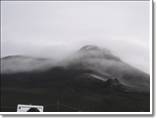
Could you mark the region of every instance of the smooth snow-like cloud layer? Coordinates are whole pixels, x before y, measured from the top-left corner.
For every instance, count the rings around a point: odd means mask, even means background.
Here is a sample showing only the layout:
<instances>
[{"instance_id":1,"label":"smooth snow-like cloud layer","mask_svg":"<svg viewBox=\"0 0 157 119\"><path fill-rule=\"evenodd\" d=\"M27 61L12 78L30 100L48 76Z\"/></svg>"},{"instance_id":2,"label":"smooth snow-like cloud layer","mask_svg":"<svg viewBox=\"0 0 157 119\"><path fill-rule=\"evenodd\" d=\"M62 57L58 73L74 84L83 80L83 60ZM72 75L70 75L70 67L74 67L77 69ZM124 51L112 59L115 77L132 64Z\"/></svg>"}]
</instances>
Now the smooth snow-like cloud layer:
<instances>
[{"instance_id":1,"label":"smooth snow-like cloud layer","mask_svg":"<svg viewBox=\"0 0 157 119\"><path fill-rule=\"evenodd\" d=\"M51 57L62 58L68 55L72 52L77 50L84 45L88 44L92 44L107 48L109 49L123 60L132 65L146 72L149 72L149 6L149 1L141 1L137 2L133 1L121 2L80 2L48 2L40 1L36 2L32 1L2 1L1 4L1 46L1 53L2 57L4 56L18 54L38 56L45 57Z\"/></svg>"}]
</instances>

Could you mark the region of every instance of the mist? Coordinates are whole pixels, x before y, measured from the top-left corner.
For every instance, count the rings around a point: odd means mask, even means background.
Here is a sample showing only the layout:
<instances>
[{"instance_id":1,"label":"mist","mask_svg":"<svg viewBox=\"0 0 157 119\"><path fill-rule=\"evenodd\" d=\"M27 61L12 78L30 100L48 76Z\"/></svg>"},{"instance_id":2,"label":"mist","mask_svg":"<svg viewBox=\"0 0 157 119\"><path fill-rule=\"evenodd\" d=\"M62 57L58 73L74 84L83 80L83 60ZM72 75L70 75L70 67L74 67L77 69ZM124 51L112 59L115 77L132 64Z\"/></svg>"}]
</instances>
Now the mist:
<instances>
[{"instance_id":1,"label":"mist","mask_svg":"<svg viewBox=\"0 0 157 119\"><path fill-rule=\"evenodd\" d=\"M119 57L124 61L145 72L149 73L149 17L149 1L137 2L130 1L124 2L84 2L64 2L40 1L36 2L32 1L2 1L1 4L1 58L10 55L18 55L16 54L48 58L63 59L73 53L74 53L82 47L88 44L106 48L110 50L114 54Z\"/></svg>"}]
</instances>

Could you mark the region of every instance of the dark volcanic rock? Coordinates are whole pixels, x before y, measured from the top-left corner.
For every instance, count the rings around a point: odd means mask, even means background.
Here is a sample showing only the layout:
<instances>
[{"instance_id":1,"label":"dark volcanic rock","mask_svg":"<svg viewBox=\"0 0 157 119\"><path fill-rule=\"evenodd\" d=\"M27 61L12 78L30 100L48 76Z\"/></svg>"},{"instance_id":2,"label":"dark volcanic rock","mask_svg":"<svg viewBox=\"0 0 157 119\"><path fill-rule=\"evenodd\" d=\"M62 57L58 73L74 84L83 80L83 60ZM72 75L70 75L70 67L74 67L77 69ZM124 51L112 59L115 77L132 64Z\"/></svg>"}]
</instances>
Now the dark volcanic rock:
<instances>
[{"instance_id":1,"label":"dark volcanic rock","mask_svg":"<svg viewBox=\"0 0 157 119\"><path fill-rule=\"evenodd\" d=\"M27 70L27 72L24 72L4 73L1 72L1 111L16 111L17 104L31 104L44 105L44 111L49 111L53 112L60 111L66 111L101 112L139 112L141 111L146 112L150 111L150 106L149 75L125 63L119 58L115 56L109 51L105 49L94 46L88 45L80 49L70 60L63 62L63 65L58 66L54 65L44 70ZM9 63L15 60L13 55L11 58L9 57L2 59L5 60L9 60ZM20 61L20 68L24 69L21 66L22 61ZM19 61L21 57L15 58ZM27 64L27 58L24 58L26 61ZM41 62L46 60L40 60ZM33 63L35 60L33 58Z\"/></svg>"}]
</instances>

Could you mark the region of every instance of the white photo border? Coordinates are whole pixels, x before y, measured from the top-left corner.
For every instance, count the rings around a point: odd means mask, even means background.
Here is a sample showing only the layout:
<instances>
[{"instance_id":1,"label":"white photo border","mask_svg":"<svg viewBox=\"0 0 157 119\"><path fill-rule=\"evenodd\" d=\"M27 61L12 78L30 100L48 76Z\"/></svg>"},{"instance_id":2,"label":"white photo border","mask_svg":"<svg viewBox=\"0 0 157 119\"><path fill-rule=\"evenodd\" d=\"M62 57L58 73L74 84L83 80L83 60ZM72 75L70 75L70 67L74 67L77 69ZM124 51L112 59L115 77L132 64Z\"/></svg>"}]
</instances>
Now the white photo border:
<instances>
[{"instance_id":1,"label":"white photo border","mask_svg":"<svg viewBox=\"0 0 157 119\"><path fill-rule=\"evenodd\" d=\"M53 116L62 115L66 116L71 115L77 116L80 115L88 115L92 116L93 115L110 116L117 115L121 116L133 115L142 115L153 116L154 114L154 106L151 105L154 104L154 98L153 94L154 86L153 87L154 73L153 75L154 69L153 67L154 63L153 64L154 60L153 58L154 54L153 55L154 49L153 45L154 41L153 32L154 32L153 27L153 0L127 0L130 2L144 2L149 1L149 55L150 67L149 65L150 71L150 112L39 112L41 113L37 112L0 112L0 115L15 115L13 116L20 115L49 115ZM68 1L61 0L55 1L57 0L53 0L50 2L110 2L110 1L110 0L99 0L97 1L91 0L87 0L83 1L83 0L78 1L72 0L66 0ZM122 0L111 0L114 2L126 2L128 1ZM8 0L1 0L2 2ZM27 0L30 1L32 1L31 0ZM19 1L21 0L16 0ZM49 1L51 0L47 0ZM33 1L35 0L32 0Z\"/></svg>"}]
</instances>

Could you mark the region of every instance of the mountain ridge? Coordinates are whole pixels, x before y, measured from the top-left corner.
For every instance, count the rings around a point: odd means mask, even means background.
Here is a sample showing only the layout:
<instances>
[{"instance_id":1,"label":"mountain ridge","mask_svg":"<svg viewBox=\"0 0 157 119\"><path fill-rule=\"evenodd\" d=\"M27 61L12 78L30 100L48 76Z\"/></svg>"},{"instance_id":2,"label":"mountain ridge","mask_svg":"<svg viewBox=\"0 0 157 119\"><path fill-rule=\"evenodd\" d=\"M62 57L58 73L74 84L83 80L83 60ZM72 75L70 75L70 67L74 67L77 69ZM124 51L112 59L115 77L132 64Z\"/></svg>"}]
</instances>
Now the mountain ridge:
<instances>
[{"instance_id":1,"label":"mountain ridge","mask_svg":"<svg viewBox=\"0 0 157 119\"><path fill-rule=\"evenodd\" d=\"M42 62L46 60L40 60L36 64L36 58L28 62L29 57L23 64L23 60L16 60L17 64L14 63L14 67L12 69L20 67L18 71L10 73L1 73L1 85L2 101L1 103L3 108L0 110L4 111L8 111L7 107L11 105L24 104L50 105L55 103L59 101L66 105L74 107L78 107L79 110L97 112L103 112L108 111L112 112L127 111L136 112L134 111L140 112L141 110L145 112L150 110L150 79L149 75L141 71L122 61L119 57L115 56L109 51L104 52L103 48L96 47L90 46L86 46L76 52L67 58L54 64L52 60L46 65ZM27 66L33 66L37 65L36 69L30 70L22 70ZM55 107L47 108L49 107L44 107L46 111L57 111ZM3 65L4 66L13 66L8 64L8 62L4 62L8 65ZM64 109L61 111L69 111L69 109ZM37 66L41 63L45 65ZM16 111L15 109L10 111ZM45 66L45 68L42 67Z\"/></svg>"}]
</instances>

